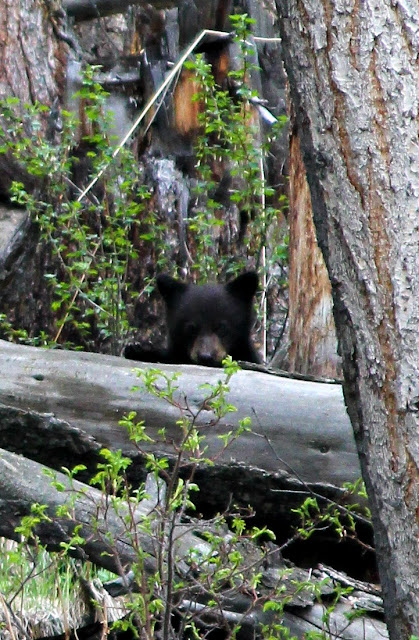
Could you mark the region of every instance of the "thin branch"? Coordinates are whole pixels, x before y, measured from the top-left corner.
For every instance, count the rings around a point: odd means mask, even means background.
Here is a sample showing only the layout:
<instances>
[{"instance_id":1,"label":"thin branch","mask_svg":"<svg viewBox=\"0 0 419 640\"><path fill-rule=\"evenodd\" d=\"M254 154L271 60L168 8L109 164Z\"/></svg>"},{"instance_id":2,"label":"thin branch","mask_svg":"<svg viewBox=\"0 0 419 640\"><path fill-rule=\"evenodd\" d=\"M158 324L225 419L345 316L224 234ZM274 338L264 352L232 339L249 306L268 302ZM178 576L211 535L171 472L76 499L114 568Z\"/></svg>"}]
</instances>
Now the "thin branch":
<instances>
[{"instance_id":1,"label":"thin branch","mask_svg":"<svg viewBox=\"0 0 419 640\"><path fill-rule=\"evenodd\" d=\"M263 151L261 147L259 157L259 165L261 184L261 206L263 221L263 226L265 238L265 241L262 247L262 253L261 257L262 267L262 300L261 304L262 320L262 352L263 362L266 363L267 357L267 285L266 262L266 208L265 185L265 177L264 166Z\"/></svg>"}]
</instances>

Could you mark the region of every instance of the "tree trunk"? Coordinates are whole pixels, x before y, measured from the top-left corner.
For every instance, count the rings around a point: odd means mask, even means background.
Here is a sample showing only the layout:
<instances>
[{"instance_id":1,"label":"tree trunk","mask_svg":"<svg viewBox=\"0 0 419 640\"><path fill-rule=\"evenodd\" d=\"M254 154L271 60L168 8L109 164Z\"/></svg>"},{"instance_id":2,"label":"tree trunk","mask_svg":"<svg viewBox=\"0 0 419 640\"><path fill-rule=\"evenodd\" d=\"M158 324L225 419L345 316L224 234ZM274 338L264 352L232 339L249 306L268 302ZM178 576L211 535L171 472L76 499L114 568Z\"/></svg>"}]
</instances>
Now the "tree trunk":
<instances>
[{"instance_id":1,"label":"tree trunk","mask_svg":"<svg viewBox=\"0 0 419 640\"><path fill-rule=\"evenodd\" d=\"M418 174L419 152L417 127L419 72L417 61L417 38L419 27L416 0L393 4L389 0L324 4L286 0L277 4L280 13L285 59L312 199L317 233L332 283L335 319L345 378L344 392L354 430L372 509L379 565L391 640L405 640L419 632L419 565L418 476L419 456L417 444L419 429L418 396L419 362L419 281Z\"/></svg>"},{"instance_id":2,"label":"tree trunk","mask_svg":"<svg viewBox=\"0 0 419 640\"><path fill-rule=\"evenodd\" d=\"M95 19L112 14L126 12L132 6L144 4L142 0L95 0L93 3L92 0L62 0L62 6L67 11L68 15L76 19L81 20ZM155 0L149 4L158 9L167 9L177 4L168 0Z\"/></svg>"},{"instance_id":3,"label":"tree trunk","mask_svg":"<svg viewBox=\"0 0 419 640\"><path fill-rule=\"evenodd\" d=\"M46 136L51 142L55 139L58 113L55 104L65 93L65 76L68 45L57 35L61 28L62 15L48 12L49 3L38 0L0 0L0 99L17 98L23 106L40 102L51 109L44 114L40 136ZM51 303L51 291L46 285L44 275L51 267L50 251L39 242L39 233L22 212L2 206L0 210L0 225L3 240L0 244L1 285L0 312L6 313L10 324L16 322L15 326L32 330L32 335L36 335L52 326L50 307ZM0 200L7 202L12 181L22 181L31 192L35 186L36 179L27 173L11 154L0 154ZM20 105L15 107L25 123L24 109ZM4 131L9 128L0 115L0 126ZM16 222L13 233L9 226L12 222Z\"/></svg>"},{"instance_id":4,"label":"tree trunk","mask_svg":"<svg viewBox=\"0 0 419 640\"><path fill-rule=\"evenodd\" d=\"M39 101L44 104L52 104L57 95L62 95L65 85L65 74L67 45L54 34L54 28L59 26L51 13L49 20L45 18L46 4L40 0L0 0L0 36L2 44L0 70L0 93L1 97L10 96L19 97L22 101L29 102Z\"/></svg>"},{"instance_id":5,"label":"tree trunk","mask_svg":"<svg viewBox=\"0 0 419 640\"><path fill-rule=\"evenodd\" d=\"M41 0L0 0L0 39L2 46L0 50L0 98L14 97L20 99L22 103L32 104L38 102L51 107L57 97L63 96L65 88L65 74L67 58L67 44L56 36L61 27L59 15L48 14L47 5ZM0 196L7 196L11 181L27 179L18 166L10 157L0 156ZM53 108L45 122L45 132L48 126L53 130Z\"/></svg>"}]
</instances>

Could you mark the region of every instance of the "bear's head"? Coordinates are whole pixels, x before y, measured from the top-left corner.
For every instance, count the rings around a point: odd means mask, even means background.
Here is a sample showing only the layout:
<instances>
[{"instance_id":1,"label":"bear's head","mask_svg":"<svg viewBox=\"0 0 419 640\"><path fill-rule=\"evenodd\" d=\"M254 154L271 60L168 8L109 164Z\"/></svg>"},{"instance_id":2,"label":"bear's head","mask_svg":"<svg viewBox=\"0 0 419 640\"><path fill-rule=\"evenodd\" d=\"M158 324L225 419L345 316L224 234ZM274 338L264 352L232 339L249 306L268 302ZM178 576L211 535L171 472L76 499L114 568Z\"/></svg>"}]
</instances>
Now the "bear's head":
<instances>
[{"instance_id":1,"label":"bear's head","mask_svg":"<svg viewBox=\"0 0 419 640\"><path fill-rule=\"evenodd\" d=\"M195 285L179 281L166 274L159 275L157 279L158 289L164 300L166 308L168 335L168 350L171 358L174 362L199 364L207 366L220 366L221 362L227 355L231 355L233 359L259 362L259 358L251 343L251 332L253 316L253 300L258 284L257 273L248 271L224 285L216 284Z\"/></svg>"}]
</instances>

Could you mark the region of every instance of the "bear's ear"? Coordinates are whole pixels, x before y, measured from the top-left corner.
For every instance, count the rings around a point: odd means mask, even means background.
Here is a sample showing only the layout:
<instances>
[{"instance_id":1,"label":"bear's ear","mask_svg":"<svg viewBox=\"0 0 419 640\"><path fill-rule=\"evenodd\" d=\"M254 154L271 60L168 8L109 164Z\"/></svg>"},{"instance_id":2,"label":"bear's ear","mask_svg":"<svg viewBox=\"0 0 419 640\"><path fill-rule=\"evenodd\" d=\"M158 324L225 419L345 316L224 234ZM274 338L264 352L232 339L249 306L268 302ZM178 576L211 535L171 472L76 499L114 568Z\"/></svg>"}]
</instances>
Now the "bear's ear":
<instances>
[{"instance_id":1,"label":"bear's ear","mask_svg":"<svg viewBox=\"0 0 419 640\"><path fill-rule=\"evenodd\" d=\"M226 289L229 293L242 300L250 303L258 288L258 275L253 270L240 275L235 279L225 285Z\"/></svg>"},{"instance_id":2,"label":"bear's ear","mask_svg":"<svg viewBox=\"0 0 419 640\"><path fill-rule=\"evenodd\" d=\"M180 295L186 290L188 286L186 283L179 281L172 277L167 274L159 274L157 277L157 286L160 293L167 305L171 305L176 298Z\"/></svg>"}]
</instances>

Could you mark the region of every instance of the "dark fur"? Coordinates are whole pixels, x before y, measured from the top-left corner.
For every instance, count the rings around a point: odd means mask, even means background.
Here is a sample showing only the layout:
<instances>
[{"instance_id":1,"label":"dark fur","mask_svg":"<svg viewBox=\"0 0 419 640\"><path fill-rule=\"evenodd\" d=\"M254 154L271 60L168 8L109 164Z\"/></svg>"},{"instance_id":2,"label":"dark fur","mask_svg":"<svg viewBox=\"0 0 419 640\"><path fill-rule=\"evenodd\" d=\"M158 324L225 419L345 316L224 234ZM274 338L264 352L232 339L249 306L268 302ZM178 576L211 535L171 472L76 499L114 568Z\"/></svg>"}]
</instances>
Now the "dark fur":
<instances>
[{"instance_id":1,"label":"dark fur","mask_svg":"<svg viewBox=\"0 0 419 640\"><path fill-rule=\"evenodd\" d=\"M196 285L184 283L164 274L157 276L157 286L166 304L166 318L168 333L168 348L159 350L147 350L136 344L127 345L124 354L126 358L140 361L179 364L199 364L209 366L219 366L226 355L230 355L235 360L241 360L256 363L261 361L251 341L251 330L253 318L253 300L258 284L258 278L256 272L246 272L225 285L215 284Z\"/></svg>"}]
</instances>

